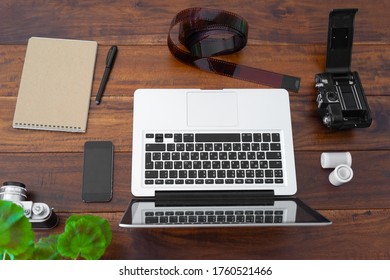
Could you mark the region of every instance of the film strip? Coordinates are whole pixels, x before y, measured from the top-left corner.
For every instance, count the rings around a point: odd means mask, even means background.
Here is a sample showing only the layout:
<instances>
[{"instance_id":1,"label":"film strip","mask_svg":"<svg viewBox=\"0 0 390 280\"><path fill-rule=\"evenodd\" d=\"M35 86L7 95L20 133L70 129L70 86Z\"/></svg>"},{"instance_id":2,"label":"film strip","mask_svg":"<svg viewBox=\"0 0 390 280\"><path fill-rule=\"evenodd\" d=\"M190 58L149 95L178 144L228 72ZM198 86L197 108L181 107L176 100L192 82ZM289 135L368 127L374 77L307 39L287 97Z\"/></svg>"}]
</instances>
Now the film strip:
<instances>
[{"instance_id":1,"label":"film strip","mask_svg":"<svg viewBox=\"0 0 390 280\"><path fill-rule=\"evenodd\" d=\"M168 46L173 56L184 63L202 70L215 73L226 76L278 88L283 88L290 91L298 92L300 84L300 78L281 74L247 66L233 63L214 58L215 56L231 54L239 51L246 46L248 35L248 23L244 18L236 14L222 10L205 8L189 8L178 13L172 20L168 35ZM179 44L175 43L171 35L173 28L179 24L178 37Z\"/></svg>"}]
</instances>

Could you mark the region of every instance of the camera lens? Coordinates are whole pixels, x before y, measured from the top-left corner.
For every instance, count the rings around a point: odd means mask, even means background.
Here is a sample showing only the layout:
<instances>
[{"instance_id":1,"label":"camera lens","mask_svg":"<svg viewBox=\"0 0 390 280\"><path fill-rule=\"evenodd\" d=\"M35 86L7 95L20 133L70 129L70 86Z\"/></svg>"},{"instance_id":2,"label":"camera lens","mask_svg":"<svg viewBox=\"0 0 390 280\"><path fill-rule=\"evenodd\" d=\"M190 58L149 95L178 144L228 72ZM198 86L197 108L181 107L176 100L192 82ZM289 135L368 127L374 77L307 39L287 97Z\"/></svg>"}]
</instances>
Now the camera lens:
<instances>
[{"instance_id":1,"label":"camera lens","mask_svg":"<svg viewBox=\"0 0 390 280\"><path fill-rule=\"evenodd\" d=\"M16 202L14 201L25 201L27 198L27 191L25 186L23 183L15 182L4 182L2 187L0 189L0 200L4 200Z\"/></svg>"}]
</instances>

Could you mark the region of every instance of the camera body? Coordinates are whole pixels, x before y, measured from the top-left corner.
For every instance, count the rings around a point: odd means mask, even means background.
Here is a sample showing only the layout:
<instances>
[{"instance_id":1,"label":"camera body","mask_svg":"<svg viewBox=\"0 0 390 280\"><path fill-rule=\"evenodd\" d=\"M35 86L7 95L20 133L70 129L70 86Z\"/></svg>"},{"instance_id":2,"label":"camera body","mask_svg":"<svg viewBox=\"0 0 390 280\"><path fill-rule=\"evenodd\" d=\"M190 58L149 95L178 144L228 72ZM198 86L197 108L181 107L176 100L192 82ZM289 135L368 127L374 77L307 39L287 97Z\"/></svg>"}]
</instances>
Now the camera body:
<instances>
[{"instance_id":1,"label":"camera body","mask_svg":"<svg viewBox=\"0 0 390 280\"><path fill-rule=\"evenodd\" d=\"M353 36L353 29L354 19L357 9L338 9L331 12L329 16L329 24L327 50L326 72L315 75L315 86L317 89L317 110L325 125L330 128L341 129L369 127L372 121L370 110L368 104L358 73L350 70Z\"/></svg>"},{"instance_id":2,"label":"camera body","mask_svg":"<svg viewBox=\"0 0 390 280\"><path fill-rule=\"evenodd\" d=\"M26 188L24 184L19 182L4 182L2 187L0 189L0 200L4 200L13 202L23 208L25 216L28 218L32 225L32 229L49 229L55 227L59 221L58 217L53 210L47 204L39 202L26 201L27 197L27 192Z\"/></svg>"},{"instance_id":3,"label":"camera body","mask_svg":"<svg viewBox=\"0 0 390 280\"><path fill-rule=\"evenodd\" d=\"M367 101L357 72L353 72L345 74L339 74L325 73L317 74L315 78L317 91L317 97L316 101L318 106L317 110L325 125L330 128L343 129L359 127L369 127L372 121Z\"/></svg>"}]
</instances>

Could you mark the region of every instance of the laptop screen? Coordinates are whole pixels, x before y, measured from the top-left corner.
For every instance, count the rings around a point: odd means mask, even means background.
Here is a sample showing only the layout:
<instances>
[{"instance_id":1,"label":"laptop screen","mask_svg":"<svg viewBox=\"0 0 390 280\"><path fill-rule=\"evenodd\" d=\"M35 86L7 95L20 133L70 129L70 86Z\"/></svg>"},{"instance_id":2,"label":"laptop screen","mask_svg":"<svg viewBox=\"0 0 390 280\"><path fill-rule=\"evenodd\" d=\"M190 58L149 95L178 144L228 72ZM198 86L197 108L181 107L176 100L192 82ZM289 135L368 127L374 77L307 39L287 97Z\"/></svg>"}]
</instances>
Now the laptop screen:
<instances>
[{"instance_id":1,"label":"laptop screen","mask_svg":"<svg viewBox=\"0 0 390 280\"><path fill-rule=\"evenodd\" d=\"M159 203L154 199L133 199L130 203L126 211L119 224L122 227L215 227L272 226L300 226L305 225L310 226L327 225L332 223L316 211L306 205L297 198L276 198L271 200L267 200L247 203L231 202L225 205L218 203L218 205L196 203L192 203L176 201L175 203Z\"/></svg>"}]
</instances>

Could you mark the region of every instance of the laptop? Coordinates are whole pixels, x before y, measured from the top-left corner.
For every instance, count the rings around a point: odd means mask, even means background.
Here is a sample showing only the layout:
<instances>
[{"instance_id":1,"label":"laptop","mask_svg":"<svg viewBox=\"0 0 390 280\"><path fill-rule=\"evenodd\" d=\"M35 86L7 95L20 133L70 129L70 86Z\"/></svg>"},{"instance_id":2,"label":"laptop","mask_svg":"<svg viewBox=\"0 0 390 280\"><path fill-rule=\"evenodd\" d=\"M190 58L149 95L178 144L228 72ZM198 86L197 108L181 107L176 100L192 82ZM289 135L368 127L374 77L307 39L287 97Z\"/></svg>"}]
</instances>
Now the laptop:
<instances>
[{"instance_id":1,"label":"laptop","mask_svg":"<svg viewBox=\"0 0 390 280\"><path fill-rule=\"evenodd\" d=\"M131 190L134 197L130 202L119 224L122 227L191 227L323 225L332 224L329 220L294 196L297 189L289 97L288 92L283 89L233 89L211 90L189 89L137 89L134 94Z\"/></svg>"}]
</instances>

